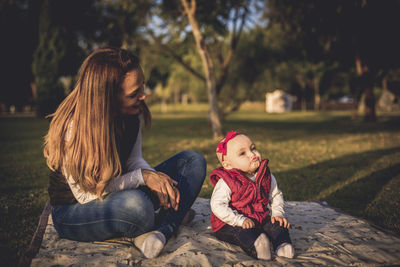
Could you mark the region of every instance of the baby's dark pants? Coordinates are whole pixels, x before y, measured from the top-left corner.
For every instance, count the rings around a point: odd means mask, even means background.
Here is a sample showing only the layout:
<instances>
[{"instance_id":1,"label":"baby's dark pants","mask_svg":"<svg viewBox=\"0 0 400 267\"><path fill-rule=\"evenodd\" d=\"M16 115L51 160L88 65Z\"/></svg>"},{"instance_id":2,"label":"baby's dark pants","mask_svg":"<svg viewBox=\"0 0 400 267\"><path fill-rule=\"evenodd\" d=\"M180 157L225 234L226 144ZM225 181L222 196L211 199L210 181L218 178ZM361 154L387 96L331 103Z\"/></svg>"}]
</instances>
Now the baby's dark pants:
<instances>
[{"instance_id":1,"label":"baby's dark pants","mask_svg":"<svg viewBox=\"0 0 400 267\"><path fill-rule=\"evenodd\" d=\"M221 240L232 244L240 246L247 254L257 259L256 249L255 251L254 243L261 233L265 233L269 239L272 243L274 252L282 243L291 243L288 229L283 227L279 225L279 221L272 224L269 220L263 227L259 227L247 229L243 229L242 227L234 227L227 224L215 233L216 237Z\"/></svg>"}]
</instances>

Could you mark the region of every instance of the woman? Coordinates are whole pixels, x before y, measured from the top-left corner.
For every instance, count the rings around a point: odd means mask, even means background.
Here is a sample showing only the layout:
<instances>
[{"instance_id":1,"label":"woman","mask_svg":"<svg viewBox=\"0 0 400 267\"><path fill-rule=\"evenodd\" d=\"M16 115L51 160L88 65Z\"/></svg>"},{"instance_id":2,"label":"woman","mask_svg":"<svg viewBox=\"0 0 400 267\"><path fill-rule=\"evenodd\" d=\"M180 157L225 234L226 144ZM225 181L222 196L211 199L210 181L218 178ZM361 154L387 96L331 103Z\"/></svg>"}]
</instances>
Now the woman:
<instances>
[{"instance_id":1,"label":"woman","mask_svg":"<svg viewBox=\"0 0 400 267\"><path fill-rule=\"evenodd\" d=\"M150 112L144 101L144 76L137 57L122 49L104 48L93 52L84 62L81 67L77 84L75 88L60 105L52 117L48 133L45 138L44 155L51 170L49 192L54 226L61 237L81 241L91 241L122 237L132 237L136 246L148 258L156 257L160 253L168 239L174 234L199 193L205 176L206 163L201 155L193 151L183 151L152 169L142 157L141 136L142 121L147 127L151 120Z\"/></svg>"}]
</instances>

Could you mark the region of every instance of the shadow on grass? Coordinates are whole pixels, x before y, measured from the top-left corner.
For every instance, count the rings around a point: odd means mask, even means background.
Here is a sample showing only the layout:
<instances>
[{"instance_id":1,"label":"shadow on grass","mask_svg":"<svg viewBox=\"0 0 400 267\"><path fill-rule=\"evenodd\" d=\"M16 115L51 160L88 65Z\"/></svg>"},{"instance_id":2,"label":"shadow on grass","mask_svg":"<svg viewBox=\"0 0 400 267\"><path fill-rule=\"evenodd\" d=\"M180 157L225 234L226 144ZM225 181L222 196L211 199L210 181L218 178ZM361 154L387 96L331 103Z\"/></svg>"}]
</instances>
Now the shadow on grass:
<instances>
[{"instance_id":1,"label":"shadow on grass","mask_svg":"<svg viewBox=\"0 0 400 267\"><path fill-rule=\"evenodd\" d=\"M400 173L400 162L393 157L396 153L400 153L400 146L395 148L383 149L348 155L309 166L303 168L280 172L275 173L280 188L283 192L286 200L296 200L300 201L309 200L314 200L327 201L329 205L340 209L350 214L368 219L373 218L372 214L367 214L367 208L369 204L373 202L385 186ZM377 224L389 229L399 232L394 225L384 225L372 219ZM394 217L389 211L385 216Z\"/></svg>"},{"instance_id":2,"label":"shadow on grass","mask_svg":"<svg viewBox=\"0 0 400 267\"><path fill-rule=\"evenodd\" d=\"M39 190L43 188L43 185L41 184L37 184L39 185L9 185L7 186L8 187L0 188L0 193L11 195L14 193L21 194L27 194L27 195L32 191ZM47 183L44 185L47 186ZM47 178L46 176L45 178Z\"/></svg>"},{"instance_id":3,"label":"shadow on grass","mask_svg":"<svg viewBox=\"0 0 400 267\"><path fill-rule=\"evenodd\" d=\"M224 126L226 130L237 130L246 133L251 133L252 138L259 136L259 137L266 136L270 137L272 141L281 141L293 139L307 139L323 135L363 134L375 133L383 131L390 132L395 132L400 130L400 117L386 117L377 122L369 123L358 121L352 121L349 117L333 116L322 120L317 120L313 121L308 118L300 118L284 120L273 120L269 118L253 120L251 119L232 119L225 122Z\"/></svg>"}]
</instances>

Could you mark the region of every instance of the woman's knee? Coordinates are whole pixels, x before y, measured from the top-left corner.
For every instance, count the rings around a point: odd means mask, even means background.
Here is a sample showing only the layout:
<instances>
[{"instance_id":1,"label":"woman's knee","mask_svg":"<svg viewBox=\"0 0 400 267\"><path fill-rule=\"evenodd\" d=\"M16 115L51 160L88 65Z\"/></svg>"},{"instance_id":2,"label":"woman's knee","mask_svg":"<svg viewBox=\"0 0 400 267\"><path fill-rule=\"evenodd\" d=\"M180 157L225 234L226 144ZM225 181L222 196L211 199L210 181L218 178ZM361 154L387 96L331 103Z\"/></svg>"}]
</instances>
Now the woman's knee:
<instances>
[{"instance_id":1,"label":"woman's knee","mask_svg":"<svg viewBox=\"0 0 400 267\"><path fill-rule=\"evenodd\" d=\"M192 150L186 150L182 152L185 157L186 157L187 161L191 162L194 166L191 167L194 168L195 168L197 172L205 173L204 174L203 176L205 176L206 170L206 161L203 155L202 155L196 151Z\"/></svg>"},{"instance_id":2,"label":"woman's knee","mask_svg":"<svg viewBox=\"0 0 400 267\"><path fill-rule=\"evenodd\" d=\"M125 190L117 192L118 196L113 199L114 204L111 212L115 213L119 213L120 218L139 225L142 227L150 230L154 224L154 208L153 204L150 199L145 193L140 190Z\"/></svg>"},{"instance_id":3,"label":"woman's knee","mask_svg":"<svg viewBox=\"0 0 400 267\"><path fill-rule=\"evenodd\" d=\"M183 153L187 158L202 162L203 163L205 163L205 158L198 152L194 150L185 150L180 153Z\"/></svg>"}]
</instances>

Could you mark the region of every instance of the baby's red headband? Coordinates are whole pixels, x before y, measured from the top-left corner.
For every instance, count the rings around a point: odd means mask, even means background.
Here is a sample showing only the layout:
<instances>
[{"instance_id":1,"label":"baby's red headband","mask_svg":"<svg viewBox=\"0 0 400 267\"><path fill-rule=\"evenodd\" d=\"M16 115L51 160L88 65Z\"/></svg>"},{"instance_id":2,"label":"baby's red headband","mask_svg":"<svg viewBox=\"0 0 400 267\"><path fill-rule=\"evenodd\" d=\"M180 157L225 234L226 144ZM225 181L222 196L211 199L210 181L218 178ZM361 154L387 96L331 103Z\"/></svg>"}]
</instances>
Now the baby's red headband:
<instances>
[{"instance_id":1,"label":"baby's red headband","mask_svg":"<svg viewBox=\"0 0 400 267\"><path fill-rule=\"evenodd\" d=\"M227 151L227 142L236 136L237 132L235 131L231 131L227 133L225 139L218 144L217 147L217 152L222 153L222 162L224 159L224 155L226 155Z\"/></svg>"}]
</instances>

